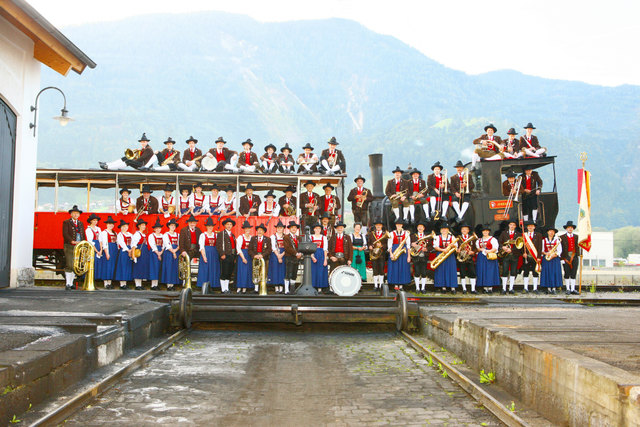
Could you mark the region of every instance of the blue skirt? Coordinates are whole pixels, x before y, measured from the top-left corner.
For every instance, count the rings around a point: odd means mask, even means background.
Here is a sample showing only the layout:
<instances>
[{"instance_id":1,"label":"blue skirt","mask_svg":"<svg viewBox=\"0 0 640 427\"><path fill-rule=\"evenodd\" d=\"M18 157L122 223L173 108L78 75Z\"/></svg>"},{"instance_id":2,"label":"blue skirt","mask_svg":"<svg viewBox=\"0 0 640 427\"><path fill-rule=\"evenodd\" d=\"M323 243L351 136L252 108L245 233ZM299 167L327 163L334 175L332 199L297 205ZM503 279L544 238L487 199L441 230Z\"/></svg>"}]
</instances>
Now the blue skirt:
<instances>
[{"instance_id":1,"label":"blue skirt","mask_svg":"<svg viewBox=\"0 0 640 427\"><path fill-rule=\"evenodd\" d=\"M487 287L500 286L499 265L498 260L488 260L484 254L480 252L477 257L477 274L476 287Z\"/></svg>"},{"instance_id":2,"label":"blue skirt","mask_svg":"<svg viewBox=\"0 0 640 427\"><path fill-rule=\"evenodd\" d=\"M458 284L457 275L457 265L456 258L455 254L451 254L446 260L442 262L434 272L434 287L443 287L456 288Z\"/></svg>"},{"instance_id":3,"label":"blue skirt","mask_svg":"<svg viewBox=\"0 0 640 427\"><path fill-rule=\"evenodd\" d=\"M393 261L389 257L388 266L388 270L387 274L388 278L388 283L392 285L405 285L411 283L411 265L407 261L407 255L406 251L401 254L397 260ZM398 244L392 244L392 253L398 246Z\"/></svg>"},{"instance_id":4,"label":"blue skirt","mask_svg":"<svg viewBox=\"0 0 640 427\"><path fill-rule=\"evenodd\" d=\"M150 250L149 255L149 264L148 280L159 280L160 278L161 260L159 260L157 254Z\"/></svg>"},{"instance_id":5,"label":"blue skirt","mask_svg":"<svg viewBox=\"0 0 640 427\"><path fill-rule=\"evenodd\" d=\"M321 248L317 248L314 255L317 261L316 263L311 263L312 286L315 288L325 288L329 287L328 278L328 266L323 266L325 258L324 250Z\"/></svg>"},{"instance_id":6,"label":"blue skirt","mask_svg":"<svg viewBox=\"0 0 640 427\"><path fill-rule=\"evenodd\" d=\"M543 256L541 261L541 265L540 286L543 287L550 288L561 287L563 279L562 269L560 259L558 256L549 261Z\"/></svg>"},{"instance_id":7,"label":"blue skirt","mask_svg":"<svg viewBox=\"0 0 640 427\"><path fill-rule=\"evenodd\" d=\"M160 282L166 284L179 285L181 282L179 278L178 269L178 258L174 259L173 255L169 250L165 250L162 258L161 277ZM177 248L177 245L172 245L173 249Z\"/></svg>"},{"instance_id":8,"label":"blue skirt","mask_svg":"<svg viewBox=\"0 0 640 427\"><path fill-rule=\"evenodd\" d=\"M197 281L197 286L202 287L205 283L209 283L210 288L220 288L220 276L221 270L219 256L216 246L205 246L205 251L207 262L205 263L202 257L200 257Z\"/></svg>"},{"instance_id":9,"label":"blue skirt","mask_svg":"<svg viewBox=\"0 0 640 427\"><path fill-rule=\"evenodd\" d=\"M185 215L189 210L189 208L183 208L185 209L180 209L180 213L181 215Z\"/></svg>"},{"instance_id":10,"label":"blue skirt","mask_svg":"<svg viewBox=\"0 0 640 427\"><path fill-rule=\"evenodd\" d=\"M114 277L114 280L119 281L125 281L132 280L132 261L127 252L122 250L118 248L117 256L117 260Z\"/></svg>"},{"instance_id":11,"label":"blue skirt","mask_svg":"<svg viewBox=\"0 0 640 427\"><path fill-rule=\"evenodd\" d=\"M149 259L150 251L147 245L145 243L140 247L141 255L133 264L133 268L132 273L134 279L140 279L147 280L149 275Z\"/></svg>"},{"instance_id":12,"label":"blue skirt","mask_svg":"<svg viewBox=\"0 0 640 427\"><path fill-rule=\"evenodd\" d=\"M283 256L282 263L279 263L276 255L272 252L269 259L268 271L267 284L277 286L284 285L285 269L285 261Z\"/></svg>"},{"instance_id":13,"label":"blue skirt","mask_svg":"<svg viewBox=\"0 0 640 427\"><path fill-rule=\"evenodd\" d=\"M114 276L114 272L116 267L116 263L118 255L118 250L117 243L108 243L108 251L110 255L110 259L108 261L104 252L103 253L102 257L97 260L96 268L94 274L95 279L107 280L112 280Z\"/></svg>"},{"instance_id":14,"label":"blue skirt","mask_svg":"<svg viewBox=\"0 0 640 427\"><path fill-rule=\"evenodd\" d=\"M248 254L248 249L241 249L244 256L247 260L247 264L244 264L241 257L238 255L237 262L236 285L236 288L253 288L254 286L252 279L252 261Z\"/></svg>"}]
</instances>

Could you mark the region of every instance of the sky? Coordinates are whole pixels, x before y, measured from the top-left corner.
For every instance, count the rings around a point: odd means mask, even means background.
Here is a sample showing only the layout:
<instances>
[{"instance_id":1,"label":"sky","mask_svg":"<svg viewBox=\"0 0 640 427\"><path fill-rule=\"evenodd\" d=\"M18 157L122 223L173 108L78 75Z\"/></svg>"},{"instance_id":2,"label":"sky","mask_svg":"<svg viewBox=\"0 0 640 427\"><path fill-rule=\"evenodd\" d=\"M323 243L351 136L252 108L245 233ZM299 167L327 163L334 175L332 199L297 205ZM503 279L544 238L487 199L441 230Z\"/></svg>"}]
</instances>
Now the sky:
<instances>
[{"instance_id":1,"label":"sky","mask_svg":"<svg viewBox=\"0 0 640 427\"><path fill-rule=\"evenodd\" d=\"M612 86L627 84L640 85L640 49L637 45L640 38L640 0L580 0L539 0L533 1L507 0L413 0L380 1L376 0L270 0L109 0L28 0L45 18L64 31L64 27L102 21L110 21L152 13L184 13L212 10L243 14L264 22L336 18L353 20L376 32L393 36L447 67L473 74L503 69L513 69L529 75L555 79L582 81L593 84ZM82 40L73 41L82 49Z\"/></svg>"}]
</instances>

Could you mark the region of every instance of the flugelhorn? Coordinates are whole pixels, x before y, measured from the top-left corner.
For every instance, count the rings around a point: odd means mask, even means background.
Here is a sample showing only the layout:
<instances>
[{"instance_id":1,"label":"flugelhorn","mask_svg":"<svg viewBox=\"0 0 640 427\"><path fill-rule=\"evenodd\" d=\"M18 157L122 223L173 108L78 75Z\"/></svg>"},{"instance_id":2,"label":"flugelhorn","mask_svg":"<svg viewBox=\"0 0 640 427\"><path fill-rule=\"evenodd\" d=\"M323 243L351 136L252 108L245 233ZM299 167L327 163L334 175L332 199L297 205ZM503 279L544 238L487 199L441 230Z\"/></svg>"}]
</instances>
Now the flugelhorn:
<instances>
[{"instance_id":1,"label":"flugelhorn","mask_svg":"<svg viewBox=\"0 0 640 427\"><path fill-rule=\"evenodd\" d=\"M138 159L141 155L141 151L143 150L137 149L126 149L124 153L124 156L129 160L134 160Z\"/></svg>"},{"instance_id":2,"label":"flugelhorn","mask_svg":"<svg viewBox=\"0 0 640 427\"><path fill-rule=\"evenodd\" d=\"M362 208L366 199L368 194L368 190L366 189L364 189L361 195L355 197L359 197L359 199L356 205L358 208Z\"/></svg>"}]
</instances>

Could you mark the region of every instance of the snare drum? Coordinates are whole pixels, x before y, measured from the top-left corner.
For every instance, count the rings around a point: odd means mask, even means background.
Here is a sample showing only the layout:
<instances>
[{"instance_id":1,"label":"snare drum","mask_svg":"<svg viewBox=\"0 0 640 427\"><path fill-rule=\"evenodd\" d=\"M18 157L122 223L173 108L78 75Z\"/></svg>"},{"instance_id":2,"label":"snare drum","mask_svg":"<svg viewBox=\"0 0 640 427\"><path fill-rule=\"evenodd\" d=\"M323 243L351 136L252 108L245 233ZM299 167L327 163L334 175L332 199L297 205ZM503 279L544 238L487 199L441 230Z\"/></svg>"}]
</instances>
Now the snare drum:
<instances>
[{"instance_id":1,"label":"snare drum","mask_svg":"<svg viewBox=\"0 0 640 427\"><path fill-rule=\"evenodd\" d=\"M330 289L338 296L353 296L357 294L361 288L362 280L359 272L355 268L344 265L342 266L336 267L330 275L329 280Z\"/></svg>"},{"instance_id":2,"label":"snare drum","mask_svg":"<svg viewBox=\"0 0 640 427\"><path fill-rule=\"evenodd\" d=\"M212 171L216 168L218 163L216 159L214 158L208 157L204 157L201 161L201 165L202 169L208 171Z\"/></svg>"}]
</instances>

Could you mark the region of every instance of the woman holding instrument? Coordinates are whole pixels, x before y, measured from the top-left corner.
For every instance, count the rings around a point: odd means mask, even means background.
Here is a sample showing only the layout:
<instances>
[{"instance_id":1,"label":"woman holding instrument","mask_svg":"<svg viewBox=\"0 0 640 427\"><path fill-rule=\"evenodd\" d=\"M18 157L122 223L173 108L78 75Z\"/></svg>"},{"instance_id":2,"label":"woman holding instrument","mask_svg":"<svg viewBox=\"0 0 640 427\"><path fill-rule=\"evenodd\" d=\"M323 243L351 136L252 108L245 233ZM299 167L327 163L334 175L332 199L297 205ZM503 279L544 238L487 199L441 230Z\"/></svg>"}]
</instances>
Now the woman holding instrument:
<instances>
[{"instance_id":1,"label":"woman holding instrument","mask_svg":"<svg viewBox=\"0 0 640 427\"><path fill-rule=\"evenodd\" d=\"M560 239L556 236L557 230L554 226L549 226L546 231L548 236L542 241L542 249L540 286L546 289L548 294L556 294L556 288L562 288L562 269L560 259L562 252L562 245Z\"/></svg>"},{"instance_id":2,"label":"woman holding instrument","mask_svg":"<svg viewBox=\"0 0 640 427\"><path fill-rule=\"evenodd\" d=\"M411 283L411 271L410 238L409 232L403 229L404 221L399 217L395 222L396 230L392 232L388 241L387 246L390 257L388 265L388 283L393 286L397 290L402 290L404 285Z\"/></svg>"},{"instance_id":3,"label":"woman holding instrument","mask_svg":"<svg viewBox=\"0 0 640 427\"><path fill-rule=\"evenodd\" d=\"M367 246L366 236L362 232L362 224L356 222L354 225L354 231L351 236L352 243L353 247L353 257L351 266L355 268L359 273L363 282L366 282L367 277L366 274L366 269L365 250Z\"/></svg>"},{"instance_id":4,"label":"woman holding instrument","mask_svg":"<svg viewBox=\"0 0 640 427\"><path fill-rule=\"evenodd\" d=\"M322 225L318 223L313 225L313 234L311 237L312 242L316 244L316 251L311 257L312 261L312 265L311 269L312 273L312 286L318 290L328 288L329 285L328 280L328 262L327 258L328 254L328 242L327 237L322 234Z\"/></svg>"},{"instance_id":5,"label":"woman holding instrument","mask_svg":"<svg viewBox=\"0 0 640 427\"><path fill-rule=\"evenodd\" d=\"M499 247L498 241L490 235L491 230L489 224L482 227L482 237L476 241L476 247L478 252L477 259L477 279L476 283L478 287L484 287L486 292L492 292L492 286L500 286L499 265L497 254Z\"/></svg>"},{"instance_id":6,"label":"woman holding instrument","mask_svg":"<svg viewBox=\"0 0 640 427\"><path fill-rule=\"evenodd\" d=\"M448 287L454 295L456 292L457 284L457 272L456 253L455 251L451 254L435 268L434 277L434 285L436 289L439 289L446 293ZM433 248L438 252L442 253L450 249L454 246L457 248L458 239L455 239L450 233L450 226L445 222L443 222L440 227L440 234L434 241Z\"/></svg>"}]
</instances>

